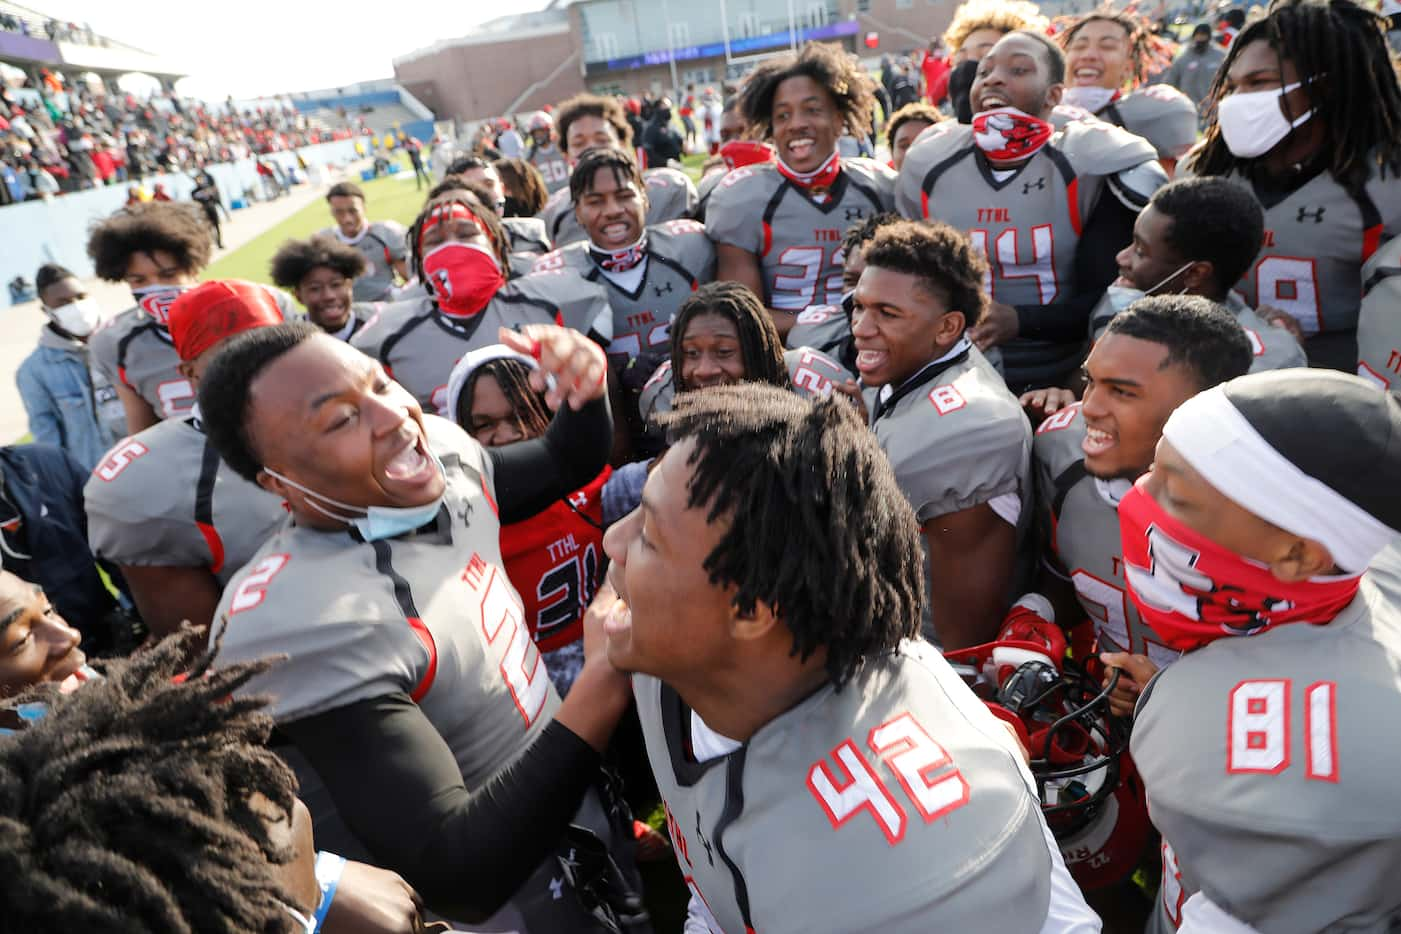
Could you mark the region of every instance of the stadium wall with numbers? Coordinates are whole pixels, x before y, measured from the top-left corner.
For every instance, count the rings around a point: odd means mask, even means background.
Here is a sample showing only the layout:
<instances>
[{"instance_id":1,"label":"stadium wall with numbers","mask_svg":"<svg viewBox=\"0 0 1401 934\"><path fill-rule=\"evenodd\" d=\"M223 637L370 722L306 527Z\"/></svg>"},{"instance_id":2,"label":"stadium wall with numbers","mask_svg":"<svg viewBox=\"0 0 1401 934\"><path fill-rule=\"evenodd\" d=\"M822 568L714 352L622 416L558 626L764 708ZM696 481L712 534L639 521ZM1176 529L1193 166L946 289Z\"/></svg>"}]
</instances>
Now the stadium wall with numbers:
<instances>
[{"instance_id":1,"label":"stadium wall with numbers","mask_svg":"<svg viewBox=\"0 0 1401 934\"><path fill-rule=\"evenodd\" d=\"M120 208L126 202L128 185L120 184L99 189L68 194L49 201L30 201L0 208L0 282L9 282L19 274L32 282L37 268L47 262L57 262L81 277L91 276L94 271L86 253L87 230L92 222ZM296 167L298 152L312 174L320 175L328 165L343 165L356 159L354 140L341 140L263 156L267 160L278 163L284 170ZM226 208L248 188L263 193L253 160L214 164L208 168L217 182ZM148 190L155 182L162 182L174 200L189 200L193 185L192 176L185 174L147 176L142 183Z\"/></svg>"}]
</instances>

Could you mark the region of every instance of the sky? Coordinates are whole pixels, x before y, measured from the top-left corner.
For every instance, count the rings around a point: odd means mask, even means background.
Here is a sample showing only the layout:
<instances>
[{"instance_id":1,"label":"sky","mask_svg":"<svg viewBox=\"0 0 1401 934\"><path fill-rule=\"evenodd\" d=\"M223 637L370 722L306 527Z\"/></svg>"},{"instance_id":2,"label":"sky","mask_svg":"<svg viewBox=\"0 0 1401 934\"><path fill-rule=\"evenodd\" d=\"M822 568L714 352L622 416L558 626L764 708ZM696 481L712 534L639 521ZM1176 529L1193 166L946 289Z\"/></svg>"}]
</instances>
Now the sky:
<instances>
[{"instance_id":1,"label":"sky","mask_svg":"<svg viewBox=\"0 0 1401 934\"><path fill-rule=\"evenodd\" d=\"M238 99L337 86L393 76L392 59L440 40L463 36L479 23L502 15L542 9L548 0L390 0L386 2L332 3L327 0L236 0L230 3L190 3L184 0L54 0L20 0L24 5L58 19L89 24L98 33L163 56L190 73L192 80L180 86L180 92L216 100L230 94ZM359 13L357 9L381 11Z\"/></svg>"}]
</instances>

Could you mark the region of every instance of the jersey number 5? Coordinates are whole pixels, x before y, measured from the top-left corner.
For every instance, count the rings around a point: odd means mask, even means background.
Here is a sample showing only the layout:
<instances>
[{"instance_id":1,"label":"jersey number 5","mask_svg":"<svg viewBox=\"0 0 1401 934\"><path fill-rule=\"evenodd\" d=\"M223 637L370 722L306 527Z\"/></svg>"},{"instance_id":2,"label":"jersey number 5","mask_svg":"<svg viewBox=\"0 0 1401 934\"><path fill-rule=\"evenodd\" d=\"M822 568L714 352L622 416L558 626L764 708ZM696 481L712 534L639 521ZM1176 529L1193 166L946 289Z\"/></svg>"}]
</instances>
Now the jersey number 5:
<instances>
[{"instance_id":1,"label":"jersey number 5","mask_svg":"<svg viewBox=\"0 0 1401 934\"><path fill-rule=\"evenodd\" d=\"M926 823L932 823L968 803L970 787L947 753L907 711L870 731L866 745L888 768ZM806 784L836 830L861 811L869 812L890 845L902 842L907 822L905 811L852 740L847 738L832 751L840 774L835 777L824 759L811 765Z\"/></svg>"}]
</instances>

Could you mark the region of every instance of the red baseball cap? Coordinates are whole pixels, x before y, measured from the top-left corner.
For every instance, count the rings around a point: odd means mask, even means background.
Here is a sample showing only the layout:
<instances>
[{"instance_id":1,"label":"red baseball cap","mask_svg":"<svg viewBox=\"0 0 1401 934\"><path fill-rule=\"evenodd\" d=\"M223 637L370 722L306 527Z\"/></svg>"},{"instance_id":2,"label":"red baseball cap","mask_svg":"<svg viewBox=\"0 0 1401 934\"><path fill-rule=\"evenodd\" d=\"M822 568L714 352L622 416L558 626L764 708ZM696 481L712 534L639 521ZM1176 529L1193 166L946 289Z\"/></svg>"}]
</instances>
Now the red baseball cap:
<instances>
[{"instance_id":1,"label":"red baseball cap","mask_svg":"<svg viewBox=\"0 0 1401 934\"><path fill-rule=\"evenodd\" d=\"M224 339L251 329L279 324L285 321L282 312L268 289L255 283L237 280L223 280L204 283L181 294L172 305L168 314L168 328L179 357L184 361L191 361Z\"/></svg>"}]
</instances>

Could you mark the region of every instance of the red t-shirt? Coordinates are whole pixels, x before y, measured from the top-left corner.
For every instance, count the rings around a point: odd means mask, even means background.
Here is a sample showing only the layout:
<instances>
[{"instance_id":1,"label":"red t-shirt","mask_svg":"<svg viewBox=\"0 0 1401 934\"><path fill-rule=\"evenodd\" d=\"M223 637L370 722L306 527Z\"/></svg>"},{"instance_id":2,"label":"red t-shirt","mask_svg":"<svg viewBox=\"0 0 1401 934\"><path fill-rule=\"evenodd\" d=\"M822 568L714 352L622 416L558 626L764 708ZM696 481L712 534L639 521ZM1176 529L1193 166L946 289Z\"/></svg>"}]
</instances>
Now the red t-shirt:
<instances>
[{"instance_id":1,"label":"red t-shirt","mask_svg":"<svg viewBox=\"0 0 1401 934\"><path fill-rule=\"evenodd\" d=\"M946 58L935 57L932 53L926 51L921 67L924 79L926 98L930 104L937 106L947 97L949 79L951 68Z\"/></svg>"}]
</instances>

